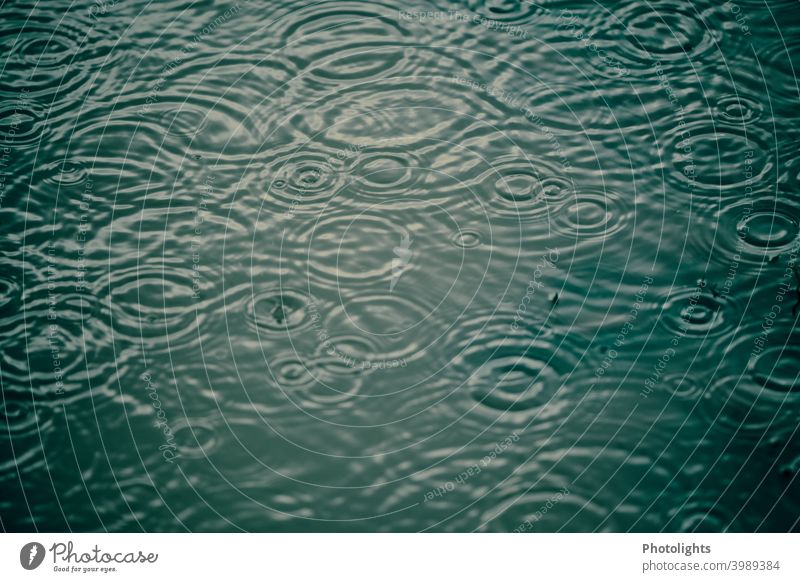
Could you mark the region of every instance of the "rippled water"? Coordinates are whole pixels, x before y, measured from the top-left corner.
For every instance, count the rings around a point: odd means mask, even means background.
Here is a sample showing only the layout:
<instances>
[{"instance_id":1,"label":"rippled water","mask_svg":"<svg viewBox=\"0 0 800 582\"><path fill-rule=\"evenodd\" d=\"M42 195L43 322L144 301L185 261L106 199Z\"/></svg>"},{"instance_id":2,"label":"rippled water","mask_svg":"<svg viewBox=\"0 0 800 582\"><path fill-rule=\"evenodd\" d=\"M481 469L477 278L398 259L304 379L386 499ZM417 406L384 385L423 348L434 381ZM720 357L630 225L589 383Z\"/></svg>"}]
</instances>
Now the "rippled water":
<instances>
[{"instance_id":1,"label":"rippled water","mask_svg":"<svg viewBox=\"0 0 800 582\"><path fill-rule=\"evenodd\" d=\"M0 28L0 154L3 269L0 273L0 483L0 523L5 530L146 531L798 531L800 515L800 296L800 107L800 13L793 1L530 2L467 0L409 6L382 2L162 2L98 1L3 4Z\"/></svg>"}]
</instances>

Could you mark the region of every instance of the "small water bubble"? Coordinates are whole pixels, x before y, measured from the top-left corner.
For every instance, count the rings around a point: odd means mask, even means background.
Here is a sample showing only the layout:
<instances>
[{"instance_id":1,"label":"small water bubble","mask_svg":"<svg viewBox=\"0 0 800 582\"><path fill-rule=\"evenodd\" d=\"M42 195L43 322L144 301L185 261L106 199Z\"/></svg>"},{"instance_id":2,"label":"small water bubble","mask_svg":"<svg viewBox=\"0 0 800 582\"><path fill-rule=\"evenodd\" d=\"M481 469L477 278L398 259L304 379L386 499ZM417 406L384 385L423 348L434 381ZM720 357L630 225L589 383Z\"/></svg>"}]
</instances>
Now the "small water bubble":
<instances>
[{"instance_id":1,"label":"small water bubble","mask_svg":"<svg viewBox=\"0 0 800 582\"><path fill-rule=\"evenodd\" d=\"M452 238L452 242L457 246L463 248L473 248L482 244L482 239L481 235L478 231L468 230L458 231Z\"/></svg>"},{"instance_id":2,"label":"small water bubble","mask_svg":"<svg viewBox=\"0 0 800 582\"><path fill-rule=\"evenodd\" d=\"M296 290L286 289L266 291L257 295L248 303L247 308L248 321L258 330L275 331L284 331L296 329L307 323L308 319L307 307L308 303L307 296Z\"/></svg>"}]
</instances>

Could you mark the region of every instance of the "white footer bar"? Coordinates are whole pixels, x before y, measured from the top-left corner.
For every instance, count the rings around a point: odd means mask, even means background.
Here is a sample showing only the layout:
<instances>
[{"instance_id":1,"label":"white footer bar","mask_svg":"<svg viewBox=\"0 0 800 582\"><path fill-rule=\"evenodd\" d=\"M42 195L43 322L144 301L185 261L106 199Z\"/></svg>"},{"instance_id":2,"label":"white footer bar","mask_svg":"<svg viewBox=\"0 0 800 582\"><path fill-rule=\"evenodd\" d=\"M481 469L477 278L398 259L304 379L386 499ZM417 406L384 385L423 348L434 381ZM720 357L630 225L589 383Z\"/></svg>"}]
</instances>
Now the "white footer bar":
<instances>
[{"instance_id":1,"label":"white footer bar","mask_svg":"<svg viewBox=\"0 0 800 582\"><path fill-rule=\"evenodd\" d=\"M0 580L166 580L168 576L204 580L226 576L230 581L254 579L282 581L373 582L452 580L459 582L497 580L674 580L703 581L800 580L799 536L790 534L343 534L5 534L0 537Z\"/></svg>"}]
</instances>

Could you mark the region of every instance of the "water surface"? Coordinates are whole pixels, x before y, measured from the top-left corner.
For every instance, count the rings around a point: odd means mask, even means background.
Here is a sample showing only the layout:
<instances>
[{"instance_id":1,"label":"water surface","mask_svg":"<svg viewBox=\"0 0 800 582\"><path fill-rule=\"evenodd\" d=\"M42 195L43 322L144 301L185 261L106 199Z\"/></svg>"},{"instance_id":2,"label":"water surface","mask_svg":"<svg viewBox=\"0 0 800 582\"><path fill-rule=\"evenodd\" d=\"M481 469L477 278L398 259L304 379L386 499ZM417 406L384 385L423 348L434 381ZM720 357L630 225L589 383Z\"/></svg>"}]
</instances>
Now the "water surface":
<instances>
[{"instance_id":1,"label":"water surface","mask_svg":"<svg viewBox=\"0 0 800 582\"><path fill-rule=\"evenodd\" d=\"M0 138L2 257L0 276L0 525L6 531L793 531L800 520L800 332L798 328L800 221L799 115L800 13L792 1L527 2L471 0L414 5L386 2L157 2L10 2L1 7Z\"/></svg>"}]
</instances>

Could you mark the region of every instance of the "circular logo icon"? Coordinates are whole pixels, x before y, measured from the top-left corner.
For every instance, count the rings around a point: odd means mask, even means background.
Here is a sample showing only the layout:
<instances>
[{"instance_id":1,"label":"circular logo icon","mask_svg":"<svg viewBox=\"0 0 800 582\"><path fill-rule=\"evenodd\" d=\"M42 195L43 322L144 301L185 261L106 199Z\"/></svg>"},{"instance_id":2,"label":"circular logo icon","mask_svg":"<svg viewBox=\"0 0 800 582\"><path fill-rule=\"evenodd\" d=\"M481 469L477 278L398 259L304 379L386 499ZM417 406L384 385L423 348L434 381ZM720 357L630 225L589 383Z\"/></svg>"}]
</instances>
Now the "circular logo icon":
<instances>
[{"instance_id":1,"label":"circular logo icon","mask_svg":"<svg viewBox=\"0 0 800 582\"><path fill-rule=\"evenodd\" d=\"M42 544L35 542L30 542L23 546L20 552L20 562L23 568L27 570L33 570L40 566L45 557L45 549Z\"/></svg>"}]
</instances>

